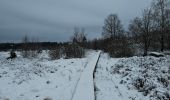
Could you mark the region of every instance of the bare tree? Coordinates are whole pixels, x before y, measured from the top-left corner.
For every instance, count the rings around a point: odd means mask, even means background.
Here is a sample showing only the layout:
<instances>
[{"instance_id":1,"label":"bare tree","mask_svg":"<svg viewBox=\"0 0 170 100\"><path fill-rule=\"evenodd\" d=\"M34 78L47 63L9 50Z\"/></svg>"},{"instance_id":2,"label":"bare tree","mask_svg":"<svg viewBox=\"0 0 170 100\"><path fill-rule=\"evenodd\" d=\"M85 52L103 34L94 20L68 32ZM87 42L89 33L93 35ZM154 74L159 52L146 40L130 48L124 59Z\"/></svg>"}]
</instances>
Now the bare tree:
<instances>
[{"instance_id":1,"label":"bare tree","mask_svg":"<svg viewBox=\"0 0 170 100\"><path fill-rule=\"evenodd\" d=\"M169 21L169 17L167 15L167 10L169 10L170 5L170 1L168 0L154 0L152 4L153 5L154 13L154 19L156 22L157 30L160 34L159 38L158 38L161 45L161 51L164 51L165 47L165 36L166 38L167 31L169 28L169 23L168 25Z\"/></svg>"},{"instance_id":2,"label":"bare tree","mask_svg":"<svg viewBox=\"0 0 170 100\"><path fill-rule=\"evenodd\" d=\"M152 12L151 8L147 8L149 9L145 9L143 12L142 18L138 18L138 17L133 20L129 26L129 30L133 35L134 33L135 39L137 36L137 38L139 42L138 45L140 42L144 51L144 54L142 55L146 56L148 52L148 50L150 46L152 37L151 33L153 32L154 27L152 18L153 16L152 17Z\"/></svg>"},{"instance_id":3,"label":"bare tree","mask_svg":"<svg viewBox=\"0 0 170 100\"><path fill-rule=\"evenodd\" d=\"M29 48L30 50L29 45L29 41L30 43L28 36L24 36L22 42L22 48L21 55L25 58L27 58L29 55Z\"/></svg>"},{"instance_id":4,"label":"bare tree","mask_svg":"<svg viewBox=\"0 0 170 100\"><path fill-rule=\"evenodd\" d=\"M102 35L106 38L110 38L115 37L115 36L123 33L123 28L120 20L116 14L111 14L105 19L104 23Z\"/></svg>"},{"instance_id":5,"label":"bare tree","mask_svg":"<svg viewBox=\"0 0 170 100\"><path fill-rule=\"evenodd\" d=\"M104 46L101 48L105 49L103 50L107 52L111 55L109 56L116 57L121 57L130 56L132 55L128 39L123 28L123 25L122 25L120 20L116 14L111 14L105 19L104 23L103 30L102 34L104 38L102 41L99 41L97 42Z\"/></svg>"},{"instance_id":6,"label":"bare tree","mask_svg":"<svg viewBox=\"0 0 170 100\"><path fill-rule=\"evenodd\" d=\"M138 43L139 45L139 39L141 32L142 21L141 18L137 17L133 19L130 23L128 28L130 33L134 40L133 43Z\"/></svg>"},{"instance_id":7,"label":"bare tree","mask_svg":"<svg viewBox=\"0 0 170 100\"><path fill-rule=\"evenodd\" d=\"M79 39L79 32L80 32L79 28L75 27L74 29L74 33L73 34L75 35L71 38L73 43L78 43Z\"/></svg>"},{"instance_id":8,"label":"bare tree","mask_svg":"<svg viewBox=\"0 0 170 100\"><path fill-rule=\"evenodd\" d=\"M81 32L79 28L74 28L74 34L72 38L73 45L74 44L78 44L80 46L84 47L86 42L87 42L86 34L85 33L85 29L83 28L82 27Z\"/></svg>"},{"instance_id":9,"label":"bare tree","mask_svg":"<svg viewBox=\"0 0 170 100\"><path fill-rule=\"evenodd\" d=\"M38 39L37 38L33 38L29 39L28 36L24 36L22 42L22 49L21 54L24 58L33 57L37 57L40 52L41 49L39 48L41 48L39 42L38 44Z\"/></svg>"},{"instance_id":10,"label":"bare tree","mask_svg":"<svg viewBox=\"0 0 170 100\"><path fill-rule=\"evenodd\" d=\"M145 9L143 13L142 21L143 25L142 26L142 32L143 30L142 35L142 39L144 46L144 56L146 56L148 52L149 46L150 48L151 39L151 37L152 39L151 34L153 31L154 26L153 25L152 11L149 7L149 9Z\"/></svg>"},{"instance_id":11,"label":"bare tree","mask_svg":"<svg viewBox=\"0 0 170 100\"><path fill-rule=\"evenodd\" d=\"M166 34L165 35L166 39L165 40L167 45L167 49L169 49L170 51L170 9L166 10L166 19L167 17L166 24L167 22L166 27Z\"/></svg>"},{"instance_id":12,"label":"bare tree","mask_svg":"<svg viewBox=\"0 0 170 100\"><path fill-rule=\"evenodd\" d=\"M39 43L39 39L34 37L32 37L30 43L31 43L30 48L30 56L33 57L37 57L40 52L41 54L41 47Z\"/></svg>"},{"instance_id":13,"label":"bare tree","mask_svg":"<svg viewBox=\"0 0 170 100\"><path fill-rule=\"evenodd\" d=\"M66 59L67 58L80 58L84 57L85 53L85 52L84 48L83 48L86 41L87 41L86 38L85 31L82 27L81 31L79 28L75 27L74 30L73 36L71 38L71 42L73 43L68 43L70 44L63 46L65 47L61 47L63 48L58 50L57 49L52 51L51 52L50 54L54 55L52 54L57 53L57 55L60 55L59 56L55 57L52 57L53 59L58 57L59 58L60 56L61 55L64 55Z\"/></svg>"}]
</instances>

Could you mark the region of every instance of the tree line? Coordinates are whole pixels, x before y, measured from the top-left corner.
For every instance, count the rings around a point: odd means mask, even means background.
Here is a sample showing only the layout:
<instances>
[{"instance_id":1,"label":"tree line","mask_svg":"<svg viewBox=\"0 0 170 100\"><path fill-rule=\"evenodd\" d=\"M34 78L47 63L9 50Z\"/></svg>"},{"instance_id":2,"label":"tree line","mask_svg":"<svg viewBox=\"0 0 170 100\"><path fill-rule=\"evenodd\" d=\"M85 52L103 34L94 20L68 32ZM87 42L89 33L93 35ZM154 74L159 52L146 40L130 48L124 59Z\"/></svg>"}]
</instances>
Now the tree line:
<instances>
[{"instance_id":1,"label":"tree line","mask_svg":"<svg viewBox=\"0 0 170 100\"><path fill-rule=\"evenodd\" d=\"M101 39L97 39L92 41L91 44L93 44L93 48L96 49L102 49L105 51L109 52L111 55L116 56L128 56L132 55L132 53L142 50L143 51L143 55L146 56L147 55L149 50L154 51L159 51L163 52L165 50L169 50L170 48L170 1L168 0L153 0L153 1L150 6L143 10L141 14L141 16L138 16L131 20L127 31L125 31L121 22L117 14L111 14L105 19L103 29L102 36L104 37Z\"/></svg>"}]
</instances>

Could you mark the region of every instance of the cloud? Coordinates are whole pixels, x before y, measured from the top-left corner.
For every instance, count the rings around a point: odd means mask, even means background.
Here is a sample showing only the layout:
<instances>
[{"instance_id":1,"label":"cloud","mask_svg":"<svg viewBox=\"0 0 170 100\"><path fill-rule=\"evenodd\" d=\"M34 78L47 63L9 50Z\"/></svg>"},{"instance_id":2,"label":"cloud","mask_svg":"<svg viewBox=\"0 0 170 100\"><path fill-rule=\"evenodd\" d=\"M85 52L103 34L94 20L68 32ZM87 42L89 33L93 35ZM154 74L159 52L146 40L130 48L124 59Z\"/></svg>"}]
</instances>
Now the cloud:
<instances>
[{"instance_id":1,"label":"cloud","mask_svg":"<svg viewBox=\"0 0 170 100\"><path fill-rule=\"evenodd\" d=\"M73 32L73 28L76 26L85 28L87 35L89 38L93 38L100 37L104 20L110 13L114 13L118 14L123 23L124 27L127 28L129 22L133 17L138 16L141 14L141 10L148 6L150 4L151 0L47 0L0 0L0 36L0 42L5 41L18 41L26 34L27 34L31 37L38 37L42 40L47 41L68 41Z\"/></svg>"}]
</instances>

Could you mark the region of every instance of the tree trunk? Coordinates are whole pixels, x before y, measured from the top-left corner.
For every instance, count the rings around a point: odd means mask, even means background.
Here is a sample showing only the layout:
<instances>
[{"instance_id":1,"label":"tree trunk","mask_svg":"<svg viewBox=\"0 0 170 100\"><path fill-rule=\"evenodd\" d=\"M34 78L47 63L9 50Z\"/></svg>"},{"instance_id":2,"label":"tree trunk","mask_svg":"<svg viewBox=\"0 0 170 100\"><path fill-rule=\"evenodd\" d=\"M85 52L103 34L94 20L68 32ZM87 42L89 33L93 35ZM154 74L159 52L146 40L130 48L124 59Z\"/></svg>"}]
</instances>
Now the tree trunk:
<instances>
[{"instance_id":1,"label":"tree trunk","mask_svg":"<svg viewBox=\"0 0 170 100\"><path fill-rule=\"evenodd\" d=\"M148 52L148 49L146 48L144 48L144 52L143 56L147 56Z\"/></svg>"},{"instance_id":2,"label":"tree trunk","mask_svg":"<svg viewBox=\"0 0 170 100\"><path fill-rule=\"evenodd\" d=\"M165 51L164 50L164 37L162 32L161 37L161 52Z\"/></svg>"}]
</instances>

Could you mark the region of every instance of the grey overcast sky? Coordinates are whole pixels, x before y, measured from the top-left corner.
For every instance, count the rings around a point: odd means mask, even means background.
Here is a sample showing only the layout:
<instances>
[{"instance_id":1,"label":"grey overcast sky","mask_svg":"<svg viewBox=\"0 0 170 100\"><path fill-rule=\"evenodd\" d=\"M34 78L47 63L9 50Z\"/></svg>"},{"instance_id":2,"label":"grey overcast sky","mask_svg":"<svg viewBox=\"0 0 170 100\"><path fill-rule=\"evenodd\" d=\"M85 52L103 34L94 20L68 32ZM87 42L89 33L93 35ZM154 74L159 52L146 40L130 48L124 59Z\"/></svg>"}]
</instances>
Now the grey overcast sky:
<instances>
[{"instance_id":1,"label":"grey overcast sky","mask_svg":"<svg viewBox=\"0 0 170 100\"><path fill-rule=\"evenodd\" d=\"M30 37L39 38L40 41L68 41L73 33L75 27L85 28L85 32L89 39L101 37L102 27L105 19L109 14L113 13L118 14L119 18L121 19L125 29L127 29L129 21L135 17L140 15L143 9L150 5L151 0L0 0L0 42L21 42L22 37L26 35Z\"/></svg>"}]
</instances>

